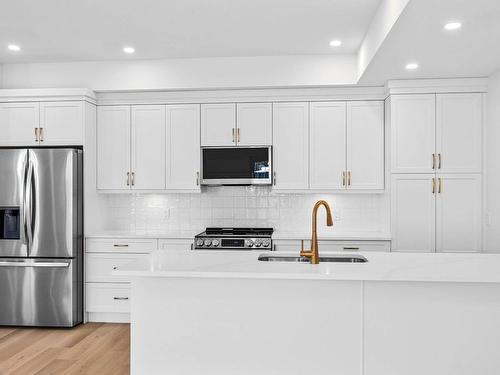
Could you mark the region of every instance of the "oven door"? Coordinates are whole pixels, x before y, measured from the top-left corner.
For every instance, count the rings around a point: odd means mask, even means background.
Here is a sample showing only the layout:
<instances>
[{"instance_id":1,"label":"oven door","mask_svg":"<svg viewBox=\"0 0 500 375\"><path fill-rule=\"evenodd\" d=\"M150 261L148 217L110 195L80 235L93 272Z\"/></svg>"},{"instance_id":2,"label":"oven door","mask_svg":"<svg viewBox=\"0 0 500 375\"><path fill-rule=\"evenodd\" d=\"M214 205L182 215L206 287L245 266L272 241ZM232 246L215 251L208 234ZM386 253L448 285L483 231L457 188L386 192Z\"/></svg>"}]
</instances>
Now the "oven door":
<instances>
[{"instance_id":1,"label":"oven door","mask_svg":"<svg viewBox=\"0 0 500 375\"><path fill-rule=\"evenodd\" d=\"M271 178L272 174L271 147L238 147L214 148L202 148L202 173L201 185L269 185L273 182Z\"/></svg>"}]
</instances>

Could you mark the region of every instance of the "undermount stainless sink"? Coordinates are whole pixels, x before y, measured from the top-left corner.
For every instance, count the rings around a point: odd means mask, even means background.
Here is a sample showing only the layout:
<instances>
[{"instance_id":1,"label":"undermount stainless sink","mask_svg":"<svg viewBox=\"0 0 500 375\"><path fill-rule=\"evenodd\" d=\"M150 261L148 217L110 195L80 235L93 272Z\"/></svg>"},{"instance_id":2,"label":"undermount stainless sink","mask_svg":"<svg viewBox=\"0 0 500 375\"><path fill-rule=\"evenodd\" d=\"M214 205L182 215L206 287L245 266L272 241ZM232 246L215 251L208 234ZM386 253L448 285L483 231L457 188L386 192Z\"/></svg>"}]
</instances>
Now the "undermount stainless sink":
<instances>
[{"instance_id":1,"label":"undermount stainless sink","mask_svg":"<svg viewBox=\"0 0 500 375\"><path fill-rule=\"evenodd\" d=\"M337 255L329 256L319 256L319 262L327 262L350 263L364 263L369 261L363 256L359 255L341 254ZM271 255L263 254L258 257L258 261L277 262L286 262L307 263L311 263L309 258L305 257L297 256Z\"/></svg>"}]
</instances>

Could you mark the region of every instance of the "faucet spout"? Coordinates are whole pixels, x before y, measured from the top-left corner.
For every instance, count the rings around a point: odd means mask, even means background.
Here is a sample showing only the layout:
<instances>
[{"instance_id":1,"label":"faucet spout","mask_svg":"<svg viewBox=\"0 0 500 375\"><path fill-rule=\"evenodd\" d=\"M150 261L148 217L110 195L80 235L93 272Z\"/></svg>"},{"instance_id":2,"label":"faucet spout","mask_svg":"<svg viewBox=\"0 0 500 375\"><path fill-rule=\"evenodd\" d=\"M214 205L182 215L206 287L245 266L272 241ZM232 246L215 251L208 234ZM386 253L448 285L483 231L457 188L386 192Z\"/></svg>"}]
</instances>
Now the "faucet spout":
<instances>
[{"instance_id":1,"label":"faucet spout","mask_svg":"<svg viewBox=\"0 0 500 375\"><path fill-rule=\"evenodd\" d=\"M327 226L333 226L333 220L330 207L328 203L324 200L320 200L316 202L313 208L312 217L312 227L311 248L308 252L303 249L301 249L300 255L309 258L312 264L319 264L319 254L317 234L317 214L319 207L324 206L326 210L327 218Z\"/></svg>"}]
</instances>

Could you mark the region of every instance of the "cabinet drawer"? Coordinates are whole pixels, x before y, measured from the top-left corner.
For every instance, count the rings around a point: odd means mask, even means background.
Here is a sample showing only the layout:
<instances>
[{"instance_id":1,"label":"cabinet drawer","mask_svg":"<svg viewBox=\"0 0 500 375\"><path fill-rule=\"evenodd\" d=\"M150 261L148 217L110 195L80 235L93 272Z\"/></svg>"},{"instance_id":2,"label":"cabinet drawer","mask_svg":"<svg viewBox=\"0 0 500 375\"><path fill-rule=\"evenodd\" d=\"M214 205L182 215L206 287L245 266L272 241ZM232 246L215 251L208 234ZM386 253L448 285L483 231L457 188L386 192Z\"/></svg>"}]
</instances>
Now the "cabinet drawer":
<instances>
[{"instance_id":1,"label":"cabinet drawer","mask_svg":"<svg viewBox=\"0 0 500 375\"><path fill-rule=\"evenodd\" d=\"M93 239L91 238L86 240L86 252L99 252L116 253L114 252L123 253L148 253L157 249L157 240L155 239L120 238L98 239Z\"/></svg>"},{"instance_id":2,"label":"cabinet drawer","mask_svg":"<svg viewBox=\"0 0 500 375\"><path fill-rule=\"evenodd\" d=\"M161 250L192 250L193 246L193 239L160 239L158 242L158 249Z\"/></svg>"},{"instance_id":3,"label":"cabinet drawer","mask_svg":"<svg viewBox=\"0 0 500 375\"><path fill-rule=\"evenodd\" d=\"M351 241L329 240L320 240L318 243L320 253L323 252L346 252L369 251L390 252L390 241L383 240L377 241ZM274 250L278 251L297 252L301 250L301 240L276 240L274 243ZM310 249L310 240L304 240L304 249Z\"/></svg>"},{"instance_id":4,"label":"cabinet drawer","mask_svg":"<svg viewBox=\"0 0 500 375\"><path fill-rule=\"evenodd\" d=\"M130 282L129 278L125 276L121 276L113 275L112 272L119 269L124 265L131 262L139 262L145 260L149 257L149 254L119 254L97 253L91 253L86 255L86 282Z\"/></svg>"},{"instance_id":5,"label":"cabinet drawer","mask_svg":"<svg viewBox=\"0 0 500 375\"><path fill-rule=\"evenodd\" d=\"M130 284L116 284L94 283L86 283L86 312L121 312L126 313L130 312Z\"/></svg>"},{"instance_id":6,"label":"cabinet drawer","mask_svg":"<svg viewBox=\"0 0 500 375\"><path fill-rule=\"evenodd\" d=\"M320 251L344 252L367 251L390 252L390 241L319 241L318 243ZM310 241L307 241L308 246Z\"/></svg>"}]
</instances>

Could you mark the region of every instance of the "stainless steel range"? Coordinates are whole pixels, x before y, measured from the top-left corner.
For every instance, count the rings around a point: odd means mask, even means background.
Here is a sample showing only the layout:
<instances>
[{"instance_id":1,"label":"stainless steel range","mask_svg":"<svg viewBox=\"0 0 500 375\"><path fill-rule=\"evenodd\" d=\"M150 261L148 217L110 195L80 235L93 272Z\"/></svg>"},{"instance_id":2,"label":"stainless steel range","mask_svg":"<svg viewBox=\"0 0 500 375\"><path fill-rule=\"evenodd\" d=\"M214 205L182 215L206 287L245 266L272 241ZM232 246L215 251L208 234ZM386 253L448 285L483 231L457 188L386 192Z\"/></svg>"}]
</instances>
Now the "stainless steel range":
<instances>
[{"instance_id":1,"label":"stainless steel range","mask_svg":"<svg viewBox=\"0 0 500 375\"><path fill-rule=\"evenodd\" d=\"M261 249L272 250L272 238L273 228L211 228L208 228L203 232L195 236L195 249L211 250L246 250Z\"/></svg>"}]
</instances>

